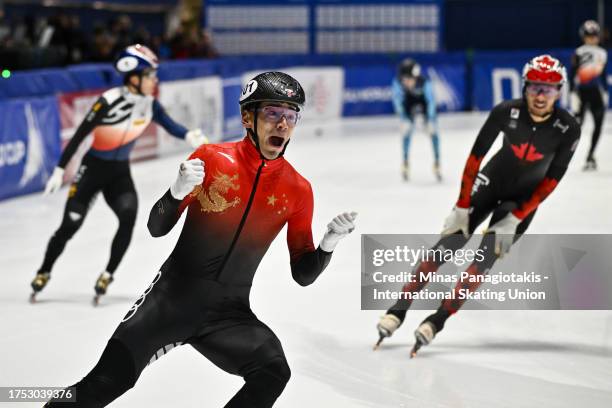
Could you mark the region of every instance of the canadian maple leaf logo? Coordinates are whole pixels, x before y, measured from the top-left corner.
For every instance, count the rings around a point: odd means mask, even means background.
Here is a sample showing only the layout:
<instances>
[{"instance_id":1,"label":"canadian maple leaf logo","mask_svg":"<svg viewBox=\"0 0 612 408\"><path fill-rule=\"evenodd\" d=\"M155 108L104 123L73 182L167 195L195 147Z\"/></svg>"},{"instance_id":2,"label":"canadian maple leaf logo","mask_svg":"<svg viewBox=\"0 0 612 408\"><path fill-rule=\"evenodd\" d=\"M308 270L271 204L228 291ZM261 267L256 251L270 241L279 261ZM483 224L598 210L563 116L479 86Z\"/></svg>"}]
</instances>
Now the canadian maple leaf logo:
<instances>
[{"instance_id":1,"label":"canadian maple leaf logo","mask_svg":"<svg viewBox=\"0 0 612 408\"><path fill-rule=\"evenodd\" d=\"M527 143L522 143L520 146L512 145L511 146L514 153L517 158L531 162L539 160L545 157L541 153L537 152L537 151L534 145L530 145Z\"/></svg>"}]
</instances>

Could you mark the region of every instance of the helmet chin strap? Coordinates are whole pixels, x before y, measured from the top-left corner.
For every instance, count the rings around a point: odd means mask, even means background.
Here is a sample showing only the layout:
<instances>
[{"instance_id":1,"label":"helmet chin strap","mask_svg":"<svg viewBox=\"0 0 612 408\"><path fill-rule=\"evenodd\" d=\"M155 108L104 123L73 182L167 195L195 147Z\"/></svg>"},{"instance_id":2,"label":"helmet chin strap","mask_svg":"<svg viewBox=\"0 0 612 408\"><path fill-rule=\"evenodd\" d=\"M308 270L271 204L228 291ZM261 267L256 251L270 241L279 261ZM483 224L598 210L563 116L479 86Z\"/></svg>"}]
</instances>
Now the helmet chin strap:
<instances>
[{"instance_id":1,"label":"helmet chin strap","mask_svg":"<svg viewBox=\"0 0 612 408\"><path fill-rule=\"evenodd\" d=\"M129 88L130 86L136 89L138 95L144 96L144 95L141 88L142 84L142 79L143 75L142 71L140 71L137 73L138 79L138 85L133 85L128 78L127 84ZM133 74L128 75L131 77Z\"/></svg>"},{"instance_id":2,"label":"helmet chin strap","mask_svg":"<svg viewBox=\"0 0 612 408\"><path fill-rule=\"evenodd\" d=\"M261 160L267 160L262 154L258 136L257 131L258 110L259 106L260 105L256 104L253 111L253 129L249 128L247 128L247 133L254 143L257 150L260 155Z\"/></svg>"}]
</instances>

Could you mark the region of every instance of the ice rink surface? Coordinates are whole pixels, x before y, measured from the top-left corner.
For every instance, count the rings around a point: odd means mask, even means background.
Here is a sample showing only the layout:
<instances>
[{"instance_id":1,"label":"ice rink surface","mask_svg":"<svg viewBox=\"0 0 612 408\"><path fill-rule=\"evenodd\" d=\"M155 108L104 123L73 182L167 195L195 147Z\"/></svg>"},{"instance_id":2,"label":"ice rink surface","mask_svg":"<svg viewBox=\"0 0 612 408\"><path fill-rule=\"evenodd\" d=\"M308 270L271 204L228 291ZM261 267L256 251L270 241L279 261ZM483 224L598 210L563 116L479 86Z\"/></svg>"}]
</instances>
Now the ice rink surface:
<instances>
[{"instance_id":1,"label":"ice rink surface","mask_svg":"<svg viewBox=\"0 0 612 408\"><path fill-rule=\"evenodd\" d=\"M410 311L403 326L374 353L371 348L377 337L375 326L382 311L360 311L360 233L437 233L457 197L461 171L484 114L443 114L440 123L443 183L434 182L430 140L420 132L413 139L411 157L412 180L405 184L400 177L400 139L397 118L383 117L346 120L321 126L322 134L317 137L314 126L305 124L297 129L285 156L312 183L315 196L314 239L320 240L326 223L339 212L350 210L359 212L357 231L338 245L329 267L314 284L303 289L292 280L283 230L260 265L251 294L252 310L280 337L293 375L276 407L513 407L612 407L612 311L462 311L449 319L443 332L413 360L408 359L414 330L428 311ZM131 246L117 272L115 281L98 309L91 306L94 281L105 266L116 226L114 215L101 198L94 206L82 227L55 266L52 279L35 306L28 303L29 284L42 259L47 241L59 224L67 192L66 187L54 196L31 195L0 203L0 386L63 386L75 383L93 367L119 321L151 280L173 247L183 221L166 237L153 239L145 228L149 210L173 180L182 154L157 160L133 164L132 170L139 196L139 215ZM563 181L539 210L529 230L533 233L612 233L612 129L605 126L597 156L601 170L593 174L580 171L590 140L590 125L588 121L576 155ZM242 379L222 372L189 346L179 347L145 369L135 387L113 403L112 407L222 407L242 384ZM19 407L43 405L20 403Z\"/></svg>"}]
</instances>

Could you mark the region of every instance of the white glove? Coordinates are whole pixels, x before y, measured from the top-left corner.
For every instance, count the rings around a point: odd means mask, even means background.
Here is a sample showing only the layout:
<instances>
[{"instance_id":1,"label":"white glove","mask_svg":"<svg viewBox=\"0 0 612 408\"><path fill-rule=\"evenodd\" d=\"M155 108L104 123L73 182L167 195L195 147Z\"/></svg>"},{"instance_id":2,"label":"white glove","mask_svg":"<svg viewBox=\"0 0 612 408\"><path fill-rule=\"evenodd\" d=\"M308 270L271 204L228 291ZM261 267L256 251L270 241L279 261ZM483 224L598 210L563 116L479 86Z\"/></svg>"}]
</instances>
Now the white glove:
<instances>
[{"instance_id":1,"label":"white glove","mask_svg":"<svg viewBox=\"0 0 612 408\"><path fill-rule=\"evenodd\" d=\"M195 149L203 144L208 144L209 142L208 138L204 135L200 129L199 128L197 129L193 129L188 131L185 136L185 140Z\"/></svg>"},{"instance_id":2,"label":"white glove","mask_svg":"<svg viewBox=\"0 0 612 408\"><path fill-rule=\"evenodd\" d=\"M199 159L192 159L182 162L180 165L178 176L170 188L171 195L177 200L181 200L194 189L195 186L202 184L205 173L204 162Z\"/></svg>"},{"instance_id":3,"label":"white glove","mask_svg":"<svg viewBox=\"0 0 612 408\"><path fill-rule=\"evenodd\" d=\"M45 195L51 194L56 192L62 185L64 172L65 170L59 167L55 167L53 172L51 176L48 180L45 187L44 194Z\"/></svg>"},{"instance_id":4,"label":"white glove","mask_svg":"<svg viewBox=\"0 0 612 408\"><path fill-rule=\"evenodd\" d=\"M485 233L495 232L495 254L502 258L505 253L509 252L511 245L512 247L517 226L520 224L521 220L515 216L510 211L507 215L485 231Z\"/></svg>"},{"instance_id":5,"label":"white glove","mask_svg":"<svg viewBox=\"0 0 612 408\"><path fill-rule=\"evenodd\" d=\"M358 213L352 212L350 213L344 213L337 216L327 225L327 230L320 243L320 248L326 252L333 252L338 242L347 235L352 232L355 228L354 222Z\"/></svg>"},{"instance_id":6,"label":"white glove","mask_svg":"<svg viewBox=\"0 0 612 408\"><path fill-rule=\"evenodd\" d=\"M572 91L570 94L570 109L573 114L576 115L580 112L581 105L581 101L576 91Z\"/></svg>"},{"instance_id":7,"label":"white glove","mask_svg":"<svg viewBox=\"0 0 612 408\"><path fill-rule=\"evenodd\" d=\"M449 235L461 231L466 238L469 236L469 208L462 208L455 206L449 215L445 220L442 232L442 235Z\"/></svg>"}]
</instances>

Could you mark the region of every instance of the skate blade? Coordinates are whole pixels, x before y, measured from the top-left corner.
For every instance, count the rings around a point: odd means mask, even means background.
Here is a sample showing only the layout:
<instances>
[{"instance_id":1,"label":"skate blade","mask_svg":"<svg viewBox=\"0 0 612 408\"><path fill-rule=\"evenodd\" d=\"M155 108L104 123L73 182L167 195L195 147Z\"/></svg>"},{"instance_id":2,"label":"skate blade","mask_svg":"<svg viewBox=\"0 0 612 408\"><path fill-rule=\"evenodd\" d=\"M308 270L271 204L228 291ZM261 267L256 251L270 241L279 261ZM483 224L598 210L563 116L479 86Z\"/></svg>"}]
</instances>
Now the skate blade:
<instances>
[{"instance_id":1,"label":"skate blade","mask_svg":"<svg viewBox=\"0 0 612 408\"><path fill-rule=\"evenodd\" d=\"M30 295L29 299L29 303L31 304L35 304L36 302L36 292L34 292Z\"/></svg>"},{"instance_id":2,"label":"skate blade","mask_svg":"<svg viewBox=\"0 0 612 408\"><path fill-rule=\"evenodd\" d=\"M100 300L101 295L97 295L99 294L95 295L92 301L92 305L95 307L99 306Z\"/></svg>"},{"instance_id":3,"label":"skate blade","mask_svg":"<svg viewBox=\"0 0 612 408\"><path fill-rule=\"evenodd\" d=\"M373 347L373 351L374 351L378 350L381 344L384 339L384 336L381 335L379 338L379 339Z\"/></svg>"},{"instance_id":4,"label":"skate blade","mask_svg":"<svg viewBox=\"0 0 612 408\"><path fill-rule=\"evenodd\" d=\"M418 351L422 346L423 344L419 341L417 339L417 341L411 350L410 355L411 360L412 358L416 357Z\"/></svg>"}]
</instances>

